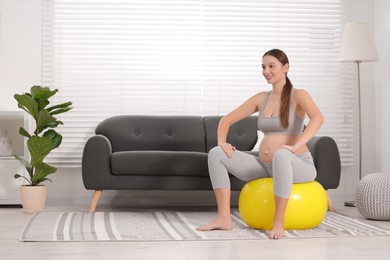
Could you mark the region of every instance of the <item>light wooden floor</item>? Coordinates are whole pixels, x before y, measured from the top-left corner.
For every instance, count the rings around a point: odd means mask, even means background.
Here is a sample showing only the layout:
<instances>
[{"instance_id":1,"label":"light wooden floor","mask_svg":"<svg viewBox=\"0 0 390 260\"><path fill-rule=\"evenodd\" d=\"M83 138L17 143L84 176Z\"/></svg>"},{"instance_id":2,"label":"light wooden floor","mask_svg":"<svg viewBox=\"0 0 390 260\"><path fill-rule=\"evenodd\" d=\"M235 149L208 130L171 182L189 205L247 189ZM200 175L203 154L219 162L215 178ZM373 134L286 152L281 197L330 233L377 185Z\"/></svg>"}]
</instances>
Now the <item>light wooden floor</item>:
<instances>
[{"instance_id":1,"label":"light wooden floor","mask_svg":"<svg viewBox=\"0 0 390 260\"><path fill-rule=\"evenodd\" d=\"M25 214L18 208L0 208L0 260L12 259L67 260L90 259L135 259L139 260L148 259L165 259L169 260L182 259L192 260L245 259L279 259L298 260L313 259L317 260L326 259L358 260L363 259L390 259L390 236L348 238L344 237L332 238L269 240L234 241L192 242L183 241L179 242L47 242L19 242L18 237L23 225L31 215ZM336 204L336 211L363 219L355 208L349 208ZM86 207L50 207L49 210L76 211L88 211ZM375 221L376 224L390 228L390 221Z\"/></svg>"}]
</instances>

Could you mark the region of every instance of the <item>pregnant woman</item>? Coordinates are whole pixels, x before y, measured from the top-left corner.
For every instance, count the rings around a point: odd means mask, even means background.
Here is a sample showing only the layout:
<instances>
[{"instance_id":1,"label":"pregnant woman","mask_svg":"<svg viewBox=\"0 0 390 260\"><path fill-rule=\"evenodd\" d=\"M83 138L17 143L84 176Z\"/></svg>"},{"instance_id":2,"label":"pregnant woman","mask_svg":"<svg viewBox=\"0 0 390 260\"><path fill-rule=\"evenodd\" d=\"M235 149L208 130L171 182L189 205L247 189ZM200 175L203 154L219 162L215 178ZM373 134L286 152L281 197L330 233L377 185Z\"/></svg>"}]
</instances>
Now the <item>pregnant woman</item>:
<instances>
[{"instance_id":1,"label":"pregnant woman","mask_svg":"<svg viewBox=\"0 0 390 260\"><path fill-rule=\"evenodd\" d=\"M210 176L218 208L217 218L206 225L197 228L198 231L223 230L232 230L232 219L230 211L230 202L231 192L228 172L245 181L249 181L260 178L272 177L274 185L275 213L273 229L269 232L270 239L278 239L284 237L284 216L293 183L301 183L313 181L317 175L313 160L306 144L319 130L323 122L323 115L310 96L304 89L294 89L287 75L289 68L288 58L284 52L278 49L272 49L263 55L262 62L263 76L272 87L271 91L258 93L221 119L218 126L218 146L209 151L208 160ZM261 142L258 156L251 155L237 150L227 140L227 136L230 126L242 119L258 112L258 128L265 134ZM304 131L304 120L306 115L310 120Z\"/></svg>"}]
</instances>

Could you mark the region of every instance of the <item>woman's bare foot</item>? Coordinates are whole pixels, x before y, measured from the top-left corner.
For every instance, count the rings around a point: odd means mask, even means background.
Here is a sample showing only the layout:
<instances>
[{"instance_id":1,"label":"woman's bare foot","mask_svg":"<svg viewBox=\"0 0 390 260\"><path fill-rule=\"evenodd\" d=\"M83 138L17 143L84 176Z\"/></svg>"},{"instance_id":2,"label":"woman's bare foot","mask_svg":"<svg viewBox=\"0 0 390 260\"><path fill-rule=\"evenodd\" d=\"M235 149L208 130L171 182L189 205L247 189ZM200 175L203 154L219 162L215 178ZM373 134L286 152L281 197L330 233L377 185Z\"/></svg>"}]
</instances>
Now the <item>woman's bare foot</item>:
<instances>
[{"instance_id":1,"label":"woman's bare foot","mask_svg":"<svg viewBox=\"0 0 390 260\"><path fill-rule=\"evenodd\" d=\"M213 221L208 224L207 225L196 228L197 231L202 231L221 230L232 230L232 221L231 216L227 217L219 217Z\"/></svg>"},{"instance_id":2,"label":"woman's bare foot","mask_svg":"<svg viewBox=\"0 0 390 260\"><path fill-rule=\"evenodd\" d=\"M269 232L269 238L272 239L280 239L284 237L285 232L284 227L284 223L274 223L273 229Z\"/></svg>"}]
</instances>

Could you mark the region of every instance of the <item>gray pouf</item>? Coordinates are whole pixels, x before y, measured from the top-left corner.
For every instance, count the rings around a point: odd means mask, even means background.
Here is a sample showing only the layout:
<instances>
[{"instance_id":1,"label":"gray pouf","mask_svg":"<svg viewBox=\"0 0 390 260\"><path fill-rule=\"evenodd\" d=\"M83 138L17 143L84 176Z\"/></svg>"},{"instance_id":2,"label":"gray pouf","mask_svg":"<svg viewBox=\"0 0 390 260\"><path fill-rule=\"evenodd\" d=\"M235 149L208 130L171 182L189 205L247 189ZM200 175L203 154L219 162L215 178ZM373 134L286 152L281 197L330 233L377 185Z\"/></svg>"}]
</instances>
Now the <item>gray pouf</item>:
<instances>
[{"instance_id":1,"label":"gray pouf","mask_svg":"<svg viewBox=\"0 0 390 260\"><path fill-rule=\"evenodd\" d=\"M380 220L390 220L390 174L380 173L374 173L368 175L361 179L358 185L356 192L356 206L359 212L365 217L369 219Z\"/></svg>"}]
</instances>

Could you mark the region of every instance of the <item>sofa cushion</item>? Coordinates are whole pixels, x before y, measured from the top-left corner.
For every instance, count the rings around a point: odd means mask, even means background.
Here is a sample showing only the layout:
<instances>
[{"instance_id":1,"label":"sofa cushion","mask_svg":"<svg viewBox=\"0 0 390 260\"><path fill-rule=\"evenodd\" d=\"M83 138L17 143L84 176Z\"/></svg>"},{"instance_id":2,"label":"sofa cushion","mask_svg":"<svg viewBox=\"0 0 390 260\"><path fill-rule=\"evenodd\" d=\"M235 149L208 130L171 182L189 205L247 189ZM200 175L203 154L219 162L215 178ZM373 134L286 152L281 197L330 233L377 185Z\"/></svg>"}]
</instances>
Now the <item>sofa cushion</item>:
<instances>
[{"instance_id":1,"label":"sofa cushion","mask_svg":"<svg viewBox=\"0 0 390 260\"><path fill-rule=\"evenodd\" d=\"M199 152L160 151L124 151L122 152L117 152L112 154L111 159L111 164L112 174L117 175L140 175L163 176L208 176L207 154Z\"/></svg>"},{"instance_id":2,"label":"sofa cushion","mask_svg":"<svg viewBox=\"0 0 390 260\"><path fill-rule=\"evenodd\" d=\"M110 140L113 152L124 151L148 150L151 151L187 151L206 152L205 143L205 131L202 117L198 116L140 116L122 115L108 118L99 124L95 130L96 134L104 135Z\"/></svg>"}]
</instances>

